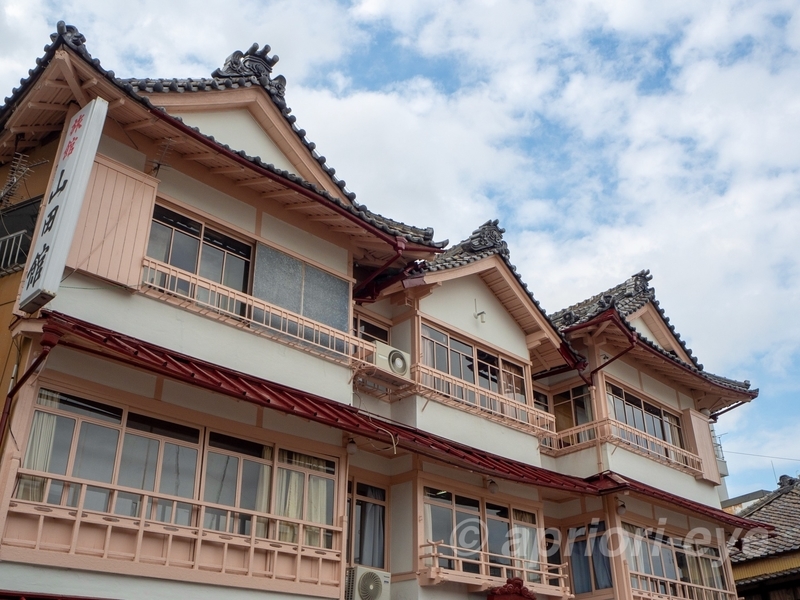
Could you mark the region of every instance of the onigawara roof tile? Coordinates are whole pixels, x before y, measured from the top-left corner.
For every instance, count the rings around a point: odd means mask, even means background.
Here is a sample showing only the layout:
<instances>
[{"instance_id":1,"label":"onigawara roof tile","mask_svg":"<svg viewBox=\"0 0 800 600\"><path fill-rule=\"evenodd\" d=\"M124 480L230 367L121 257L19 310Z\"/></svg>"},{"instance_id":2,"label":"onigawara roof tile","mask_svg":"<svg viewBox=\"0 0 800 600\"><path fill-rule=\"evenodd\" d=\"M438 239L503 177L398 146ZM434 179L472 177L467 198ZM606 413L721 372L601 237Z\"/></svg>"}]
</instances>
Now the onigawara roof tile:
<instances>
[{"instance_id":1,"label":"onigawara roof tile","mask_svg":"<svg viewBox=\"0 0 800 600\"><path fill-rule=\"evenodd\" d=\"M601 293L549 315L551 321L558 330L563 331L588 322L613 307L622 318L622 322L636 335L640 343L645 343L669 359L689 368L714 384L740 392L749 392L757 395L758 390L750 390L750 382L734 380L707 372L678 333L655 296L655 289L648 284L652 278L649 270L642 270L621 283ZM666 350L642 335L625 318L651 303L691 361L691 364L685 362L674 353Z\"/></svg>"},{"instance_id":2,"label":"onigawara roof tile","mask_svg":"<svg viewBox=\"0 0 800 600\"><path fill-rule=\"evenodd\" d=\"M10 117L18 101L46 68L60 47L68 47L88 63L103 77L125 91L127 95L151 110L158 110L204 137L223 149L234 153L251 162L315 193L326 201L346 210L365 222L393 236L399 236L411 242L437 249L446 247L448 240L437 242L433 240L434 232L433 228L420 228L391 219L370 211L366 205L355 202L356 194L346 190L345 181L335 177L335 169L326 165L326 158L316 153L316 145L306 139L306 132L295 124L296 118L286 104L284 96L286 81L282 75L271 77L272 68L278 60L278 56L269 57L270 46L260 49L256 43L246 52L237 51L227 58L223 67L215 70L210 78L190 79L165 79L117 78L113 70L103 69L98 58L93 58L86 48L86 38L76 27L59 20L56 32L50 35L51 43L44 46L44 55L36 60L36 65L5 100L0 109L0 127ZM175 92L180 93L242 88L255 86L263 88L289 123L295 133L350 202L346 202L298 176L221 142L184 122L179 118L168 114L164 108L156 106L149 97L141 95L140 92Z\"/></svg>"},{"instance_id":3,"label":"onigawara roof tile","mask_svg":"<svg viewBox=\"0 0 800 600\"><path fill-rule=\"evenodd\" d=\"M800 479L784 475L780 479L780 487L754 504L739 512L738 516L749 518L771 525L775 528L772 537L760 536L745 539L741 548L731 547L731 559L735 564L789 552L800 551Z\"/></svg>"}]
</instances>

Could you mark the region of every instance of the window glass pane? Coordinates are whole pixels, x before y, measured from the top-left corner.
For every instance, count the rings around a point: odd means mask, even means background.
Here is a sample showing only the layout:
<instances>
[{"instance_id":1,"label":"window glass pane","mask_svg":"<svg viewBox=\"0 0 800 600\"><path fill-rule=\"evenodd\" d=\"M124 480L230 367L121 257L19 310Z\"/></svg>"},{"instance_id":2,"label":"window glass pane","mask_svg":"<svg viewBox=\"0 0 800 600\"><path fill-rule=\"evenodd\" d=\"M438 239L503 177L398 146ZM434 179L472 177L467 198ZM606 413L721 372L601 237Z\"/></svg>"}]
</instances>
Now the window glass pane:
<instances>
[{"instance_id":1,"label":"window glass pane","mask_svg":"<svg viewBox=\"0 0 800 600\"><path fill-rule=\"evenodd\" d=\"M480 565L476 562L468 562L471 561L477 561L481 558L478 553L482 546L481 532L482 528L479 516L473 513L456 511L455 516L456 516L455 535L454 545L460 549L456 554L467 561L462 563L462 570L469 572L480 572Z\"/></svg>"},{"instance_id":2,"label":"window glass pane","mask_svg":"<svg viewBox=\"0 0 800 600\"><path fill-rule=\"evenodd\" d=\"M65 475L70 451L75 424L74 420L66 417L35 411L33 423L23 466L27 469Z\"/></svg>"},{"instance_id":3,"label":"window glass pane","mask_svg":"<svg viewBox=\"0 0 800 600\"><path fill-rule=\"evenodd\" d=\"M435 347L435 368L443 372L447 373L449 372L448 363L448 352L447 347L442 345L436 344Z\"/></svg>"},{"instance_id":4,"label":"window glass pane","mask_svg":"<svg viewBox=\"0 0 800 600\"><path fill-rule=\"evenodd\" d=\"M153 219L159 221L186 233L199 237L202 226L200 222L170 210L162 206L156 205L154 208Z\"/></svg>"},{"instance_id":5,"label":"window glass pane","mask_svg":"<svg viewBox=\"0 0 800 600\"><path fill-rule=\"evenodd\" d=\"M461 366L461 378L470 383L475 383L474 366L474 361L472 357L463 355L461 357L462 368Z\"/></svg>"},{"instance_id":6,"label":"window glass pane","mask_svg":"<svg viewBox=\"0 0 800 600\"><path fill-rule=\"evenodd\" d=\"M156 468L158 459L159 441L129 433L125 433L120 468L117 483L122 486L152 491L155 489Z\"/></svg>"},{"instance_id":7,"label":"window glass pane","mask_svg":"<svg viewBox=\"0 0 800 600\"><path fill-rule=\"evenodd\" d=\"M424 495L427 497L446 502L452 502L452 493L446 491L428 487L424 487Z\"/></svg>"},{"instance_id":8,"label":"window glass pane","mask_svg":"<svg viewBox=\"0 0 800 600\"><path fill-rule=\"evenodd\" d=\"M309 318L342 331L347 331L347 324L349 316L350 292L349 283L343 279L309 265L305 265L305 275L303 293L303 303L302 314Z\"/></svg>"},{"instance_id":9,"label":"window glass pane","mask_svg":"<svg viewBox=\"0 0 800 600\"><path fill-rule=\"evenodd\" d=\"M422 323L422 335L435 341L441 344L448 344L448 336Z\"/></svg>"},{"instance_id":10,"label":"window glass pane","mask_svg":"<svg viewBox=\"0 0 800 600\"><path fill-rule=\"evenodd\" d=\"M197 462L197 450L166 442L164 446L161 477L159 488L160 493L189 498L194 496L195 473Z\"/></svg>"},{"instance_id":11,"label":"window glass pane","mask_svg":"<svg viewBox=\"0 0 800 600\"><path fill-rule=\"evenodd\" d=\"M509 522L489 518L486 523L487 531L487 547L490 554L488 558L490 563L504 565L510 565L510 561L509 528ZM492 575L498 577L503 577L502 569L493 570Z\"/></svg>"},{"instance_id":12,"label":"window glass pane","mask_svg":"<svg viewBox=\"0 0 800 600\"><path fill-rule=\"evenodd\" d=\"M507 519L509 516L509 512L508 507L489 503L486 503L486 514L490 516L494 516Z\"/></svg>"},{"instance_id":13,"label":"window glass pane","mask_svg":"<svg viewBox=\"0 0 800 600\"><path fill-rule=\"evenodd\" d=\"M463 508L478 511L480 510L480 504L479 500L457 495L455 497L455 503L458 508Z\"/></svg>"},{"instance_id":14,"label":"window glass pane","mask_svg":"<svg viewBox=\"0 0 800 600\"><path fill-rule=\"evenodd\" d=\"M386 491L383 489L378 487L372 486L362 483L358 483L356 487L356 493L359 495L382 501L385 501L386 497Z\"/></svg>"},{"instance_id":15,"label":"window glass pane","mask_svg":"<svg viewBox=\"0 0 800 600\"><path fill-rule=\"evenodd\" d=\"M575 399L575 410L576 424L580 425L588 423L592 420L591 406L589 397Z\"/></svg>"},{"instance_id":16,"label":"window glass pane","mask_svg":"<svg viewBox=\"0 0 800 600\"><path fill-rule=\"evenodd\" d=\"M208 452L207 459L204 500L208 502L233 506L235 502L235 498L238 474L238 458L229 455L225 455L212 452Z\"/></svg>"},{"instance_id":17,"label":"window glass pane","mask_svg":"<svg viewBox=\"0 0 800 600\"><path fill-rule=\"evenodd\" d=\"M356 501L354 520L354 546L353 563L378 568L384 568L385 507L360 499ZM380 488L371 488L378 491Z\"/></svg>"},{"instance_id":18,"label":"window glass pane","mask_svg":"<svg viewBox=\"0 0 800 600\"><path fill-rule=\"evenodd\" d=\"M453 532L453 513L451 509L433 504L425 504L425 528L426 538L432 541L443 541L445 545L454 545ZM450 550L442 548L441 552L450 554Z\"/></svg>"},{"instance_id":19,"label":"window glass pane","mask_svg":"<svg viewBox=\"0 0 800 600\"><path fill-rule=\"evenodd\" d=\"M461 359L461 355L456 352L451 350L450 355L450 374L457 378L462 379Z\"/></svg>"},{"instance_id":20,"label":"window glass pane","mask_svg":"<svg viewBox=\"0 0 800 600\"><path fill-rule=\"evenodd\" d=\"M594 573L594 581L596 589L606 589L612 587L612 580L607 543L607 535L592 537L592 565Z\"/></svg>"},{"instance_id":21,"label":"window glass pane","mask_svg":"<svg viewBox=\"0 0 800 600\"><path fill-rule=\"evenodd\" d=\"M306 468L331 474L335 474L335 462L301 453L282 449L279 452L279 461L291 465L300 466Z\"/></svg>"},{"instance_id":22,"label":"window glass pane","mask_svg":"<svg viewBox=\"0 0 800 600\"><path fill-rule=\"evenodd\" d=\"M571 428L575 426L571 402L555 403L554 410L554 414L556 422L556 430L560 431ZM556 395L556 399L558 399L560 395Z\"/></svg>"},{"instance_id":23,"label":"window glass pane","mask_svg":"<svg viewBox=\"0 0 800 600\"><path fill-rule=\"evenodd\" d=\"M455 339L450 338L450 347L455 350L462 354L469 356L473 356L473 350L472 346L466 344Z\"/></svg>"},{"instance_id":24,"label":"window glass pane","mask_svg":"<svg viewBox=\"0 0 800 600\"><path fill-rule=\"evenodd\" d=\"M333 524L334 492L334 480L313 475L309 475L306 519L316 523Z\"/></svg>"},{"instance_id":25,"label":"window glass pane","mask_svg":"<svg viewBox=\"0 0 800 600\"><path fill-rule=\"evenodd\" d=\"M262 512L268 512L271 487L271 466L244 459L242 470L242 479L239 506L244 509L252 510Z\"/></svg>"},{"instance_id":26,"label":"window glass pane","mask_svg":"<svg viewBox=\"0 0 800 600\"><path fill-rule=\"evenodd\" d=\"M134 413L128 413L126 424L127 428L160 436L164 436L191 443L199 444L199 431L198 429Z\"/></svg>"},{"instance_id":27,"label":"window glass pane","mask_svg":"<svg viewBox=\"0 0 800 600\"><path fill-rule=\"evenodd\" d=\"M147 256L166 263L168 259L169 255L172 232L171 228L157 222L152 222L147 251Z\"/></svg>"},{"instance_id":28,"label":"window glass pane","mask_svg":"<svg viewBox=\"0 0 800 600\"><path fill-rule=\"evenodd\" d=\"M224 252L208 244L203 244L199 273L201 277L205 278L218 283L222 283L222 275L224 260Z\"/></svg>"},{"instance_id":29,"label":"window glass pane","mask_svg":"<svg viewBox=\"0 0 800 600\"><path fill-rule=\"evenodd\" d=\"M179 231L174 231L172 249L169 263L177 268L193 273L197 270L197 261L199 250L199 240Z\"/></svg>"},{"instance_id":30,"label":"window glass pane","mask_svg":"<svg viewBox=\"0 0 800 600\"><path fill-rule=\"evenodd\" d=\"M388 343L389 339L389 332L387 328L359 319L359 326L358 337L370 341L374 341L379 340Z\"/></svg>"},{"instance_id":31,"label":"window glass pane","mask_svg":"<svg viewBox=\"0 0 800 600\"><path fill-rule=\"evenodd\" d=\"M289 469L279 468L278 471L275 512L279 515L297 519L302 519L304 484L305 479L303 474Z\"/></svg>"},{"instance_id":32,"label":"window glass pane","mask_svg":"<svg viewBox=\"0 0 800 600\"><path fill-rule=\"evenodd\" d=\"M301 303L303 279L303 263L296 259L263 244L257 244L253 282L253 296L299 314L301 310Z\"/></svg>"},{"instance_id":33,"label":"window glass pane","mask_svg":"<svg viewBox=\"0 0 800 600\"><path fill-rule=\"evenodd\" d=\"M272 447L215 432L209 433L209 446L254 457L270 460L272 457Z\"/></svg>"},{"instance_id":34,"label":"window glass pane","mask_svg":"<svg viewBox=\"0 0 800 600\"><path fill-rule=\"evenodd\" d=\"M81 426L72 473L75 477L108 483L112 481L113 472L119 436L119 431L84 421Z\"/></svg>"},{"instance_id":35,"label":"window glass pane","mask_svg":"<svg viewBox=\"0 0 800 600\"><path fill-rule=\"evenodd\" d=\"M577 594L592 592L592 584L589 558L586 551L587 547L587 540L580 540L573 542L570 555L570 564L572 572L573 591Z\"/></svg>"},{"instance_id":36,"label":"window glass pane","mask_svg":"<svg viewBox=\"0 0 800 600\"><path fill-rule=\"evenodd\" d=\"M41 388L37 402L39 405L52 407L71 413L117 424L121 423L122 409L58 392L42 389Z\"/></svg>"},{"instance_id":37,"label":"window glass pane","mask_svg":"<svg viewBox=\"0 0 800 600\"><path fill-rule=\"evenodd\" d=\"M249 262L229 253L226 258L223 284L228 287L239 291L246 292L248 288L249 270Z\"/></svg>"}]
</instances>

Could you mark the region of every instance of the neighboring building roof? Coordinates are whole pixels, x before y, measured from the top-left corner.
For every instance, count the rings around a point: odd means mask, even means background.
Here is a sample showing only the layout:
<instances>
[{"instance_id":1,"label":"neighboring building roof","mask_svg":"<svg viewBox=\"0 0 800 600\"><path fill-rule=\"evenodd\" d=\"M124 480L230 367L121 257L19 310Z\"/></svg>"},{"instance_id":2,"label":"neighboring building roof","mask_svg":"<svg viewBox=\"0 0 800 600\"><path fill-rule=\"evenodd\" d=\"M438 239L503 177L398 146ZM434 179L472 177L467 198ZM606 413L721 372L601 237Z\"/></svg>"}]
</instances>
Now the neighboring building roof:
<instances>
[{"instance_id":1,"label":"neighboring building roof","mask_svg":"<svg viewBox=\"0 0 800 600\"><path fill-rule=\"evenodd\" d=\"M770 494L771 492L767 490L758 490L749 493L725 500L721 501L721 508L726 509L748 503L749 506L756 501ZM740 511L747 507L742 507L736 512L742 512Z\"/></svg>"},{"instance_id":2,"label":"neighboring building roof","mask_svg":"<svg viewBox=\"0 0 800 600\"><path fill-rule=\"evenodd\" d=\"M744 392L755 397L759 390L750 390L750 382L734 380L706 372L670 322L655 295L655 289L649 286L649 282L652 278L648 269L635 274L624 282L605 291L550 315L551 321L558 330L563 332L589 322L612 308L622 317L622 322L638 339L667 358L692 371L716 385L739 392ZM656 310L691 361L690 365L673 353L665 350L644 336L628 323L626 318L648 304L652 305Z\"/></svg>"},{"instance_id":3,"label":"neighboring building roof","mask_svg":"<svg viewBox=\"0 0 800 600\"><path fill-rule=\"evenodd\" d=\"M271 69L278 57L268 57L269 46L259 51L256 43L246 53L236 52L227 59L223 68L215 71L211 79L183 80L119 79L114 72L103 68L99 60L91 56L85 46L86 39L75 27L60 21L57 26L57 32L50 35L52 43L44 47L44 55L36 61L36 65L5 100L5 104L0 107L0 126L14 113L17 102L34 83L48 65L59 48L63 46L73 51L95 69L101 76L110 81L132 98L151 110L158 110L184 127L188 127L223 149L234 153L258 166L271 172L294 184L298 184L318 195L321 201L331 202L346 210L368 224L394 236L399 236L411 242L437 249L447 246L448 241L433 242L433 228L419 228L390 219L369 211L366 206L355 202L355 194L351 192L345 194L351 203L346 202L296 175L283 170L220 142L157 107L148 97L137 94L139 90L180 92L257 86L263 88L276 104L299 138L344 193L345 182L334 177L334 170L325 166L325 160L315 152L315 144L305 139L305 131L296 127L295 120L284 100L285 80L281 75L270 79Z\"/></svg>"},{"instance_id":4,"label":"neighboring building roof","mask_svg":"<svg viewBox=\"0 0 800 600\"><path fill-rule=\"evenodd\" d=\"M800 551L800 479L783 475L780 479L780 487L754 504L741 511L739 516L753 519L773 526L775 530L774 535L770 537L748 539L744 541L741 550L734 548L731 552L731 558L734 563L741 563L789 552Z\"/></svg>"}]
</instances>

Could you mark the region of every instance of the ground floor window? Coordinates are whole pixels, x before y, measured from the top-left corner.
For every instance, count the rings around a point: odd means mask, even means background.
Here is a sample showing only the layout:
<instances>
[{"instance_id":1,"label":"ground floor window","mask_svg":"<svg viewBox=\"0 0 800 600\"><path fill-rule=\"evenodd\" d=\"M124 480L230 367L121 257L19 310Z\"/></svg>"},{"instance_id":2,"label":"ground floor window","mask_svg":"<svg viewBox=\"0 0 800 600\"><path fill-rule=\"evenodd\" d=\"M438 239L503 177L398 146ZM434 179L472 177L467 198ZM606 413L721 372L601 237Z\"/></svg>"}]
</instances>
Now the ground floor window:
<instances>
[{"instance_id":1,"label":"ground floor window","mask_svg":"<svg viewBox=\"0 0 800 600\"><path fill-rule=\"evenodd\" d=\"M53 390L40 389L22 467L26 473L19 475L15 495L18 499L84 509L239 534L260 537L332 549L334 532L326 527L334 525L337 461L261 442L239 438L201 427L177 423Z\"/></svg>"},{"instance_id":2,"label":"ground floor window","mask_svg":"<svg viewBox=\"0 0 800 600\"><path fill-rule=\"evenodd\" d=\"M387 496L386 489L358 481L350 480L348 484L348 512L350 520L350 543L348 549L348 560L352 563L381 569L385 568L385 548Z\"/></svg>"},{"instance_id":3,"label":"ground floor window","mask_svg":"<svg viewBox=\"0 0 800 600\"><path fill-rule=\"evenodd\" d=\"M576 594L588 593L598 590L611 588L613 584L609 557L608 536L604 522L595 520L588 525L582 525L570 528L567 535L567 542L572 579L572 591Z\"/></svg>"}]
</instances>

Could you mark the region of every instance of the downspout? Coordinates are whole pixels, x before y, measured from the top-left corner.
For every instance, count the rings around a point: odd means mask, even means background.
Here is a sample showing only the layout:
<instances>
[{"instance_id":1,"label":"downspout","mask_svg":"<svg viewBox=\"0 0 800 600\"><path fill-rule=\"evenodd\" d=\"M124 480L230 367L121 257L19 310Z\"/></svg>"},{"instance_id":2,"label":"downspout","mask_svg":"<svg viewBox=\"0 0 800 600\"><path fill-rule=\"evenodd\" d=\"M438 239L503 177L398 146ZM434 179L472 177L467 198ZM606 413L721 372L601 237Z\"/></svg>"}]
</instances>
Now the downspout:
<instances>
[{"instance_id":1,"label":"downspout","mask_svg":"<svg viewBox=\"0 0 800 600\"><path fill-rule=\"evenodd\" d=\"M42 351L16 383L8 392L0 419L0 447L4 446L5 438L5 432L10 415L13 399L22 387L43 363L51 351L58 343L62 334L44 324L43 330L43 334L40 341L42 347Z\"/></svg>"}]
</instances>

